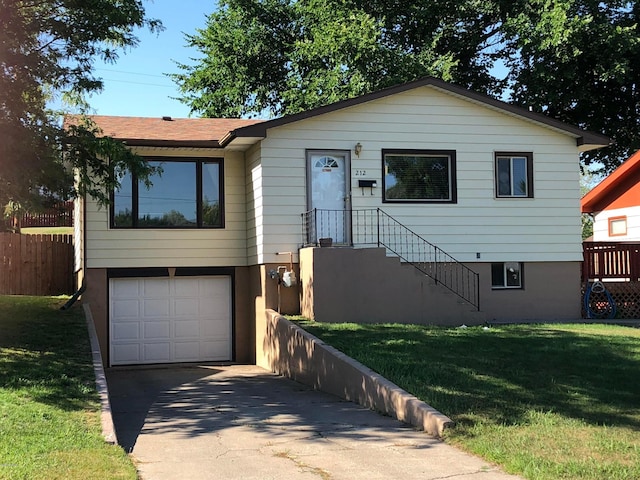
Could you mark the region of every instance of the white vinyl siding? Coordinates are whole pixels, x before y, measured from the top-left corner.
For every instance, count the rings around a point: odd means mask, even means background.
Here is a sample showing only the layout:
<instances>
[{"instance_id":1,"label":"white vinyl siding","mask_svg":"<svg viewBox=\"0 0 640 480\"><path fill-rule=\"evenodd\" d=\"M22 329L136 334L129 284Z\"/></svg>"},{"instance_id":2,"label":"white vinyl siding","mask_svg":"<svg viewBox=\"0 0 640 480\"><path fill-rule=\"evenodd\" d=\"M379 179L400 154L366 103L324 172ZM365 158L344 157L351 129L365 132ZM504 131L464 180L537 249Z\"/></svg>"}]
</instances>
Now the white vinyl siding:
<instances>
[{"instance_id":1,"label":"white vinyl siding","mask_svg":"<svg viewBox=\"0 0 640 480\"><path fill-rule=\"evenodd\" d=\"M613 241L640 242L640 206L621 208L602 211L595 215L593 229L593 241ZM627 229L626 235L609 236L609 218L626 217Z\"/></svg>"},{"instance_id":2,"label":"white vinyl siding","mask_svg":"<svg viewBox=\"0 0 640 480\"><path fill-rule=\"evenodd\" d=\"M109 229L109 208L99 209L95 202L88 200L87 205L87 268L99 268L177 266L189 267L242 266L246 265L246 215L245 172L243 154L238 152L226 152L224 157L225 225L224 229ZM177 157L175 156L220 158L223 154L222 150L202 149L176 149L140 148L135 151L141 155Z\"/></svg>"},{"instance_id":3,"label":"white vinyl siding","mask_svg":"<svg viewBox=\"0 0 640 480\"><path fill-rule=\"evenodd\" d=\"M479 252L481 261L500 262L517 258L521 261L581 261L579 199L579 160L575 137L440 91L429 86L418 89L271 129L261 146L262 228L263 262L278 262L274 252L294 250L301 244L301 213L306 210L306 193L305 149L352 150L358 142L363 146L360 156L352 155L351 173L352 205L354 209L379 207L433 243L463 261L475 261ZM382 149L456 150L457 204L419 205L382 204ZM535 198L495 199L494 152L532 152ZM369 188L363 190L358 187L358 179L375 179L378 183L371 196ZM291 212L291 205L298 206L299 212Z\"/></svg>"},{"instance_id":4,"label":"white vinyl siding","mask_svg":"<svg viewBox=\"0 0 640 480\"><path fill-rule=\"evenodd\" d=\"M247 261L248 265L258 264L263 255L263 205L262 166L260 162L260 145L258 144L249 149L245 154L246 164L246 176L245 180L246 200L247 221L246 225L247 239Z\"/></svg>"}]
</instances>

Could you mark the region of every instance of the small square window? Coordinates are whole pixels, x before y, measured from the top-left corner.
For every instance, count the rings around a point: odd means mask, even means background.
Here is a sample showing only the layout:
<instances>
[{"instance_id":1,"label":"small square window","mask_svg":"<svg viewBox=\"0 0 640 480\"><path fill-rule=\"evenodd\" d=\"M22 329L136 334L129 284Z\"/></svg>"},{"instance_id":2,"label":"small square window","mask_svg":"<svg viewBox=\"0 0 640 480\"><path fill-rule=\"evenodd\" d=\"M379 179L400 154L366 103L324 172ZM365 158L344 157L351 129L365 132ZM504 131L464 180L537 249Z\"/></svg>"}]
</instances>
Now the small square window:
<instances>
[{"instance_id":1,"label":"small square window","mask_svg":"<svg viewBox=\"0 0 640 480\"><path fill-rule=\"evenodd\" d=\"M627 235L627 216L621 216L619 217L612 217L608 219L609 231L609 237L619 236L623 236Z\"/></svg>"},{"instance_id":2,"label":"small square window","mask_svg":"<svg viewBox=\"0 0 640 480\"><path fill-rule=\"evenodd\" d=\"M522 264L518 262L505 262L503 263L492 263L491 267L492 287L494 289L522 289Z\"/></svg>"},{"instance_id":3,"label":"small square window","mask_svg":"<svg viewBox=\"0 0 640 480\"><path fill-rule=\"evenodd\" d=\"M501 198L533 198L533 155L530 153L509 153L499 152L495 154L495 175L496 197Z\"/></svg>"}]
</instances>

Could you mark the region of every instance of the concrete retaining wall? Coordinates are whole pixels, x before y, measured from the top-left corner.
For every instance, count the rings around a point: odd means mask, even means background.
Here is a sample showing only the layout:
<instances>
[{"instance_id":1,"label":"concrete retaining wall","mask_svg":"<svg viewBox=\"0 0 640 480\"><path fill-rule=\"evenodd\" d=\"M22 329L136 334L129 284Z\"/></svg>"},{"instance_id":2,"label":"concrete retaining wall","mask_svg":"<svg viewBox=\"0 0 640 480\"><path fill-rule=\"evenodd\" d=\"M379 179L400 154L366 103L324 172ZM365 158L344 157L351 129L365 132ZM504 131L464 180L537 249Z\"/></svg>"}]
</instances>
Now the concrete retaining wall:
<instances>
[{"instance_id":1,"label":"concrete retaining wall","mask_svg":"<svg viewBox=\"0 0 640 480\"><path fill-rule=\"evenodd\" d=\"M266 310L265 322L258 322L256 339L262 339L262 345L257 345L257 364L265 368L322 391L341 397L398 419L436 436L441 436L445 428L454 425L450 419L425 403L361 364L290 322L273 310Z\"/></svg>"}]
</instances>

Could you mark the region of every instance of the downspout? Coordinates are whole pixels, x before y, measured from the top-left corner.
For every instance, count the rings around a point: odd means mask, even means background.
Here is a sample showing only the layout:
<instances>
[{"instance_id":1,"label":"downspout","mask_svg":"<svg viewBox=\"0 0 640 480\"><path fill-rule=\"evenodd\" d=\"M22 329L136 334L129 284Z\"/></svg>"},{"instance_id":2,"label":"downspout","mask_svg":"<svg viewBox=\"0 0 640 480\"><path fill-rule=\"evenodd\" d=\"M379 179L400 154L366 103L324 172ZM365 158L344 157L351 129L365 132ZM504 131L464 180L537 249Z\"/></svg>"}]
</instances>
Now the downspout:
<instances>
[{"instance_id":1,"label":"downspout","mask_svg":"<svg viewBox=\"0 0 640 480\"><path fill-rule=\"evenodd\" d=\"M60 306L60 310L66 310L70 308L78 299L86 289L86 283L84 278L83 277L83 282L81 286L71 297L61 308Z\"/></svg>"},{"instance_id":2,"label":"downspout","mask_svg":"<svg viewBox=\"0 0 640 480\"><path fill-rule=\"evenodd\" d=\"M81 268L84 272L81 286L72 296L60 309L64 311L70 308L86 290L86 237L87 239L86 218L87 214L86 209L86 194L81 198L82 206L82 223L81 227L82 231L82 249Z\"/></svg>"}]
</instances>

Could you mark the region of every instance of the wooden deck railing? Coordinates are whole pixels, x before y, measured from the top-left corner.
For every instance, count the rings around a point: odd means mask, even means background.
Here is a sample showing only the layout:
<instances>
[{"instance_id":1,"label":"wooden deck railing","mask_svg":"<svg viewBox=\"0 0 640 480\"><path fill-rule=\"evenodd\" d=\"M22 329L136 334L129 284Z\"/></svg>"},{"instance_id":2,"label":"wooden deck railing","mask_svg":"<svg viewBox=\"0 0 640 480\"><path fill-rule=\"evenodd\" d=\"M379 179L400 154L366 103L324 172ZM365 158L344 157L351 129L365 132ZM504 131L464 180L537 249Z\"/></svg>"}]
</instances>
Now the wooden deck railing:
<instances>
[{"instance_id":1,"label":"wooden deck railing","mask_svg":"<svg viewBox=\"0 0 640 480\"><path fill-rule=\"evenodd\" d=\"M610 279L614 279L622 281L640 281L640 243L598 242L583 242L583 257L582 282L597 280Z\"/></svg>"}]
</instances>

